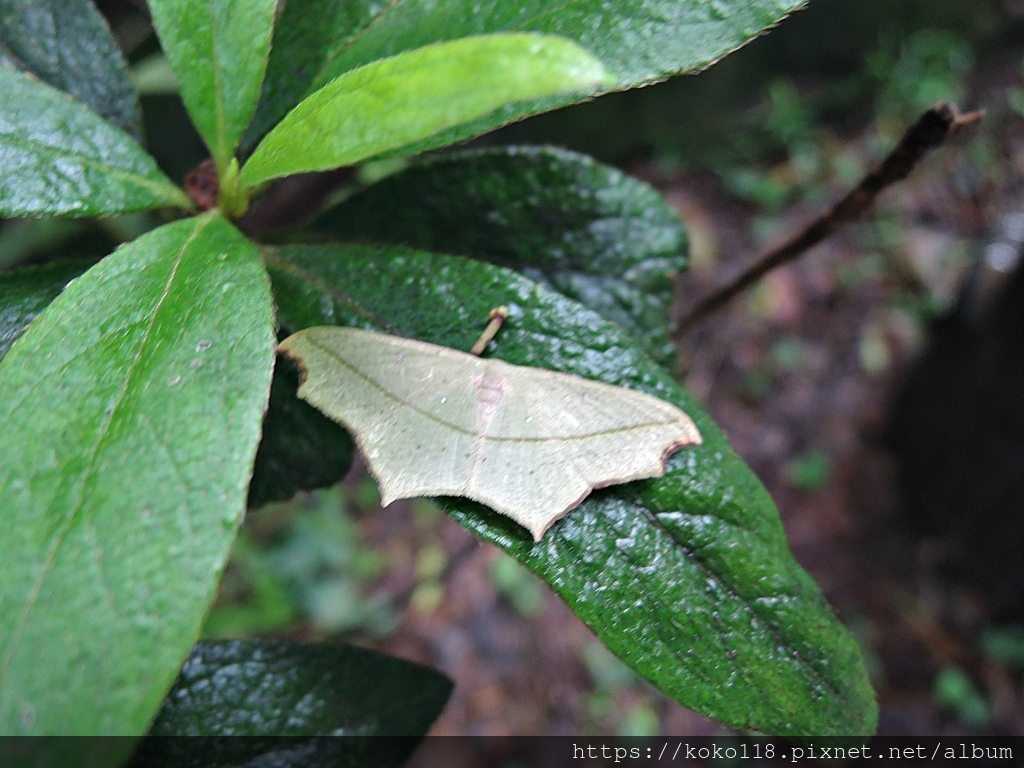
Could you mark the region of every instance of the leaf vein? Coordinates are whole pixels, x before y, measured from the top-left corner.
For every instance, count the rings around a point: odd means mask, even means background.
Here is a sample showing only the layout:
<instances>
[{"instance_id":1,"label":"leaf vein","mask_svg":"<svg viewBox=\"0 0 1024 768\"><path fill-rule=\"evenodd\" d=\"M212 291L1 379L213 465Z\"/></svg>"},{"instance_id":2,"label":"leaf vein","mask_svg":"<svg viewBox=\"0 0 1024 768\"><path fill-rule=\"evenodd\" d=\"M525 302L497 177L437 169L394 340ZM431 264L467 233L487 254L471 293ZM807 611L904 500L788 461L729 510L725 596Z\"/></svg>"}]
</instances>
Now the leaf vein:
<instances>
[{"instance_id":1,"label":"leaf vein","mask_svg":"<svg viewBox=\"0 0 1024 768\"><path fill-rule=\"evenodd\" d=\"M7 654L0 666L0 682L9 674L10 666L32 611L53 568L59 551L67 539L68 534L78 519L84 500L85 490L96 469L96 458L125 399L130 382L146 348L149 333L140 340L134 358L127 368L114 405L105 416L91 447L87 450L87 464L74 492L76 498L71 505L64 524L55 536L26 602L13 630ZM174 261L163 291L158 299L150 316L149 329L154 326L161 309L168 296L182 261L191 243L211 219L195 228L182 245Z\"/></svg>"},{"instance_id":2,"label":"leaf vein","mask_svg":"<svg viewBox=\"0 0 1024 768\"><path fill-rule=\"evenodd\" d=\"M741 596L734 582L725 574L720 573L703 561L694 550L687 560L695 564L705 576L715 579L723 588L726 593L744 606L747 612L762 620L773 638L777 641L778 645L786 650L789 656L800 663L809 672L811 677L832 691L839 696L841 691L813 665L805 656L803 652L798 649L783 635L779 632L771 613L761 612L753 602ZM676 547L685 552L688 548L677 535L678 534L645 505L641 502L640 506L656 528L664 532ZM781 595L793 600L794 595ZM741 674L749 683L749 677L741 672ZM634 568L640 565L633 560Z\"/></svg>"},{"instance_id":3,"label":"leaf vein","mask_svg":"<svg viewBox=\"0 0 1024 768\"><path fill-rule=\"evenodd\" d=\"M23 139L12 133L0 133L0 139L9 146L41 154L48 154L60 158L72 159L88 167L98 169L111 176L122 178L134 182L136 185L157 193L170 203L170 197L176 197L177 187L161 182L152 180L133 171L113 165L86 155L66 150L41 142Z\"/></svg>"}]
</instances>

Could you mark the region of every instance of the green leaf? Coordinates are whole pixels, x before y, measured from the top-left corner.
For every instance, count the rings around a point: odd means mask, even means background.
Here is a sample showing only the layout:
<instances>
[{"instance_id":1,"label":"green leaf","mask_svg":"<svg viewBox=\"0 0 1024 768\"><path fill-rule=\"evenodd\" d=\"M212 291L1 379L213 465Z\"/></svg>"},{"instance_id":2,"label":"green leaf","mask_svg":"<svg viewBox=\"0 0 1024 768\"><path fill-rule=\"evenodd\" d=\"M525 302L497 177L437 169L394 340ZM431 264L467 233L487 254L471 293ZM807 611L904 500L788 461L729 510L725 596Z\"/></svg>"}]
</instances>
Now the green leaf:
<instances>
[{"instance_id":1,"label":"green leaf","mask_svg":"<svg viewBox=\"0 0 1024 768\"><path fill-rule=\"evenodd\" d=\"M299 491L327 487L341 480L351 464L352 443L347 433L314 408L295 398L299 378L292 364L286 362L275 368L268 406L249 490L248 505L251 509L270 502L289 499ZM0 359L28 326L59 294L69 282L83 273L96 261L82 259L23 269L0 275Z\"/></svg>"},{"instance_id":2,"label":"green leaf","mask_svg":"<svg viewBox=\"0 0 1024 768\"><path fill-rule=\"evenodd\" d=\"M0 67L0 93L4 94L0 116L0 216L30 216L53 215L91 216L149 209L172 205L190 209L191 204L187 197L160 172L154 161L133 139L66 95L22 74Z\"/></svg>"},{"instance_id":3,"label":"green leaf","mask_svg":"<svg viewBox=\"0 0 1024 768\"><path fill-rule=\"evenodd\" d=\"M361 736L422 736L442 711L452 689L451 680L433 669L362 648L343 645L307 645L261 640L199 642L162 706L149 736L306 736L318 734Z\"/></svg>"},{"instance_id":4,"label":"green leaf","mask_svg":"<svg viewBox=\"0 0 1024 768\"><path fill-rule=\"evenodd\" d=\"M272 302L257 250L221 218L209 215L164 226L125 246L77 279L42 313L0 362L0 502L6 534L0 539L4 578L0 583L0 731L10 734L142 734L198 635L242 515L273 363Z\"/></svg>"},{"instance_id":5,"label":"green leaf","mask_svg":"<svg viewBox=\"0 0 1024 768\"><path fill-rule=\"evenodd\" d=\"M191 117L210 150L218 170L223 174L257 105L268 58L277 0L149 0L148 4L163 49L179 82L182 98Z\"/></svg>"},{"instance_id":6,"label":"green leaf","mask_svg":"<svg viewBox=\"0 0 1024 768\"><path fill-rule=\"evenodd\" d=\"M474 257L509 267L584 304L622 327L661 364L672 363L676 350L667 332L674 295L672 275L687 268L687 236L680 219L654 188L584 156L555 149L521 147L459 153L428 159L382 180L320 217L313 226L344 238L367 239Z\"/></svg>"},{"instance_id":7,"label":"green leaf","mask_svg":"<svg viewBox=\"0 0 1024 768\"><path fill-rule=\"evenodd\" d=\"M580 47L559 37L519 34L475 37L427 46L372 63L338 77L300 103L264 138L242 170L242 182L250 187L273 178L306 171L324 170L348 165L403 148L452 127L489 114L510 103L570 91L586 91L606 81L602 64Z\"/></svg>"},{"instance_id":8,"label":"green leaf","mask_svg":"<svg viewBox=\"0 0 1024 768\"><path fill-rule=\"evenodd\" d=\"M682 408L698 424L704 443L675 453L664 477L596 491L535 544L524 529L497 513L469 502L445 500L446 507L459 522L510 553L544 579L619 657L677 701L733 727L791 735L864 734L874 731L875 701L858 648L834 616L813 581L792 559L772 500L700 406L614 326L579 305L509 271L483 263L403 249L347 246L307 246L276 249L267 255L282 325L291 331L327 323L372 328L465 350L474 342L490 308L506 303L513 313L492 344L492 355L512 363L548 368L646 391Z\"/></svg>"},{"instance_id":9,"label":"green leaf","mask_svg":"<svg viewBox=\"0 0 1024 768\"><path fill-rule=\"evenodd\" d=\"M139 140L142 136L137 97L130 81L124 59L104 19L90 0L0 0L0 52L5 53L11 64L34 75L50 85L69 94L115 125Z\"/></svg>"},{"instance_id":10,"label":"green leaf","mask_svg":"<svg viewBox=\"0 0 1024 768\"><path fill-rule=\"evenodd\" d=\"M29 325L64 289L70 281L76 278L95 262L91 260L74 260L63 262L58 262L39 267L32 267L0 274L0 360L4 357L10 347Z\"/></svg>"},{"instance_id":11,"label":"green leaf","mask_svg":"<svg viewBox=\"0 0 1024 768\"><path fill-rule=\"evenodd\" d=\"M269 502L289 499L299 491L327 487L341 480L349 469L352 457L352 443L347 433L314 408L294 397L299 382L297 373L291 363L283 362L275 370L268 407L249 491L248 507L255 508Z\"/></svg>"},{"instance_id":12,"label":"green leaf","mask_svg":"<svg viewBox=\"0 0 1024 768\"><path fill-rule=\"evenodd\" d=\"M554 34L574 40L600 59L620 89L637 87L675 74L701 69L731 51L804 4L804 0L718 0L704 3L691 0L579 0L569 3L552 3L545 0L447 0L441 3L424 0L385 3L369 0L325 3L320 0L289 0L280 19L260 105L244 144L251 146L295 104L339 75L373 61L436 42L468 36L504 32L533 32ZM450 133L434 146L479 134L513 120L580 100L581 94L565 94L547 100L521 103ZM589 95L608 89L595 87Z\"/></svg>"},{"instance_id":13,"label":"green leaf","mask_svg":"<svg viewBox=\"0 0 1024 768\"><path fill-rule=\"evenodd\" d=\"M452 683L439 672L403 660L351 646L310 646L268 641L201 642L182 669L182 673L163 706L147 739L141 745L129 768L200 766L210 768L271 764L283 768L329 768L365 766L397 766L403 764L439 714L451 692Z\"/></svg>"}]
</instances>

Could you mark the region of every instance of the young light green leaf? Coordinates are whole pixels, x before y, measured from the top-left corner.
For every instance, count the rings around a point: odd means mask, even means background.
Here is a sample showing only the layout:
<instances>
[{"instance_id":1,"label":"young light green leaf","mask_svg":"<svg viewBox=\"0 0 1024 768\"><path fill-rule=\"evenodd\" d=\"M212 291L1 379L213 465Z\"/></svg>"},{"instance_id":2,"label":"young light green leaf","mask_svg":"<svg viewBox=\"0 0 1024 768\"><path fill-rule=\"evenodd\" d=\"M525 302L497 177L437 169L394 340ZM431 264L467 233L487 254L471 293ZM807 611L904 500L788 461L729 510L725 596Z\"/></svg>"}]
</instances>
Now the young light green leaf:
<instances>
[{"instance_id":1,"label":"young light green leaf","mask_svg":"<svg viewBox=\"0 0 1024 768\"><path fill-rule=\"evenodd\" d=\"M186 195L160 172L154 160L130 137L67 95L23 74L0 67L0 91L3 95L0 114L0 217L53 215L92 216L150 209L165 206L192 207Z\"/></svg>"},{"instance_id":2,"label":"young light green leaf","mask_svg":"<svg viewBox=\"0 0 1024 768\"><path fill-rule=\"evenodd\" d=\"M668 456L681 447L700 443L700 436L690 417L676 407L642 392L538 368L518 366L419 341L350 328L314 327L299 332L282 342L278 350L297 361L305 373L298 395L350 429L379 484L384 507L397 499L424 496L460 496L478 501L520 522L538 542L552 524L581 503L594 489L663 475Z\"/></svg>"},{"instance_id":3,"label":"young light green leaf","mask_svg":"<svg viewBox=\"0 0 1024 768\"><path fill-rule=\"evenodd\" d=\"M475 37L431 45L366 65L336 78L295 107L258 146L242 171L242 182L251 187L279 176L351 165L377 155L398 150L454 126L488 115L509 103L566 92L591 89L608 81L601 63L577 44L552 36L519 34Z\"/></svg>"},{"instance_id":4,"label":"young light green leaf","mask_svg":"<svg viewBox=\"0 0 1024 768\"><path fill-rule=\"evenodd\" d=\"M224 220L212 214L164 226L125 246L77 279L43 312L0 361L0 513L6 533L0 540L4 577L0 582L0 732L11 734L143 734L198 635L242 515L273 364L274 334L269 286L256 249Z\"/></svg>"},{"instance_id":5,"label":"young light green leaf","mask_svg":"<svg viewBox=\"0 0 1024 768\"><path fill-rule=\"evenodd\" d=\"M277 0L150 0L148 4L164 51L178 79L183 101L194 123L207 144L218 170L223 174L256 107L268 59Z\"/></svg>"},{"instance_id":6,"label":"young light green leaf","mask_svg":"<svg viewBox=\"0 0 1024 768\"><path fill-rule=\"evenodd\" d=\"M466 350L478 334L473 322L496 305L505 304L513 311L488 353L513 364L541 367L642 390L681 408L696 422L703 444L679 451L669 460L664 477L597 490L537 543L508 518L466 500L446 499L443 504L460 523L509 552L545 580L612 651L674 700L730 726L778 734L841 735L872 733L878 710L858 647L836 619L812 580L793 559L771 499L701 407L618 328L581 306L510 271L484 263L401 248L324 245L265 250L282 326L293 331L327 323L373 328Z\"/></svg>"},{"instance_id":7,"label":"young light green leaf","mask_svg":"<svg viewBox=\"0 0 1024 768\"><path fill-rule=\"evenodd\" d=\"M583 155L551 148L505 147L443 154L424 159L350 197L314 221L313 228L349 240L395 243L432 251L469 256L511 268L568 296L621 326L660 363L670 367L676 349L668 335L675 292L673 276L687 268L687 234L680 217L653 187Z\"/></svg>"},{"instance_id":8,"label":"young light green leaf","mask_svg":"<svg viewBox=\"0 0 1024 768\"><path fill-rule=\"evenodd\" d=\"M27 71L56 88L66 92L135 138L141 139L141 127L136 94L129 79L124 59L105 20L90 0L0 0L0 50L8 54L17 68Z\"/></svg>"},{"instance_id":9,"label":"young light green leaf","mask_svg":"<svg viewBox=\"0 0 1024 768\"><path fill-rule=\"evenodd\" d=\"M707 66L804 4L805 0L717 0L708 3L689 0L581 0L553 3L548 0L404 0L400 3L365 0L325 3L321 0L288 0L280 19L259 109L244 143L250 147L300 100L343 73L382 58L441 41L473 35L522 32L554 34L573 40L595 54L616 79L615 88L631 88ZM586 94L566 93L540 101L521 103L458 128L432 143L438 146L483 133L505 123L574 102L607 89L606 83Z\"/></svg>"}]
</instances>

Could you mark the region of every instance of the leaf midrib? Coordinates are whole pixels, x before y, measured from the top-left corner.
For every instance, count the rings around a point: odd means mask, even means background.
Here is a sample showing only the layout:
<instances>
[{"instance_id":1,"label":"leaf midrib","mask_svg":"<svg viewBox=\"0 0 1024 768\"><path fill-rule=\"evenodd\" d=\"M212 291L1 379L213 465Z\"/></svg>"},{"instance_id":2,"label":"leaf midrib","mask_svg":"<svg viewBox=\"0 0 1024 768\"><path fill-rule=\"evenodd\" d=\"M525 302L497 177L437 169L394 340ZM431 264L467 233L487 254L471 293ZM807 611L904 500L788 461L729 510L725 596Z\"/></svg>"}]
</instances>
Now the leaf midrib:
<instances>
[{"instance_id":1,"label":"leaf midrib","mask_svg":"<svg viewBox=\"0 0 1024 768\"><path fill-rule=\"evenodd\" d=\"M58 552L66 541L68 534L80 516L86 487L96 470L96 458L124 401L134 374L142 358L161 310L170 292L182 262L191 244L213 219L208 217L205 221L197 220L197 225L179 249L161 294L151 312L146 332L139 342L135 356L125 371L122 384L114 405L105 416L97 436L88 452L88 463L76 488L72 490L76 497L65 523L55 537L24 608L13 630L8 651L0 666L0 689L10 672L10 665L15 655L31 613L54 566Z\"/></svg>"},{"instance_id":2,"label":"leaf midrib","mask_svg":"<svg viewBox=\"0 0 1024 768\"><path fill-rule=\"evenodd\" d=\"M218 44L218 35L219 29L216 16L214 12L212 2L207 2L206 6L211 30L211 54L213 74L216 141L215 158L218 165L227 163L230 151L226 136L225 95L220 62L220 50ZM218 166L217 171L222 174L227 170Z\"/></svg>"},{"instance_id":3,"label":"leaf midrib","mask_svg":"<svg viewBox=\"0 0 1024 768\"><path fill-rule=\"evenodd\" d=\"M785 648L791 658L800 663L802 668L808 671L811 678L819 682L835 694L838 698L842 698L840 691L809 662L802 651L794 646L785 635L781 634L772 617L759 611L754 600L743 597L735 586L735 581L727 575L715 570L698 556L694 550L689 556L683 555L689 561L695 564L706 577L714 578L723 588L725 593L744 606L749 613L763 621L772 637L776 639L781 647ZM646 504L642 504L655 526L666 534L674 546L685 553L687 547L679 538L674 530L661 520ZM633 557L627 556L634 570L639 570L640 566ZM794 595L772 595L789 599L799 599ZM741 528L744 532L757 534L749 529ZM749 680L746 674L740 673L744 679Z\"/></svg>"},{"instance_id":4,"label":"leaf midrib","mask_svg":"<svg viewBox=\"0 0 1024 768\"><path fill-rule=\"evenodd\" d=\"M170 194L179 191L173 184L156 181L132 171L112 165L107 164L94 158L31 139L26 139L16 134L8 133L0 133L0 141L9 145L38 154L49 153L57 157L72 159L88 167L100 170L109 175L134 182L138 186L158 194L161 198L169 204L180 204L172 200L178 195Z\"/></svg>"}]
</instances>

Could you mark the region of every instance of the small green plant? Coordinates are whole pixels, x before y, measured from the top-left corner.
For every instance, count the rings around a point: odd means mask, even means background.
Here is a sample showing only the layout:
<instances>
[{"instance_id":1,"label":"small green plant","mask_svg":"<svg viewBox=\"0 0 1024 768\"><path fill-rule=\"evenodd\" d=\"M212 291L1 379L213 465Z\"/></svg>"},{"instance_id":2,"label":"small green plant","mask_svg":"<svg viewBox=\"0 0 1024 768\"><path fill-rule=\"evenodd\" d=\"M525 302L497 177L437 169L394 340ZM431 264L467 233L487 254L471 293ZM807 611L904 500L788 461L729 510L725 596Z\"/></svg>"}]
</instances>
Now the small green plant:
<instances>
[{"instance_id":1,"label":"small green plant","mask_svg":"<svg viewBox=\"0 0 1024 768\"><path fill-rule=\"evenodd\" d=\"M875 704L860 654L810 578L792 559L771 499L710 419L669 375L671 274L686 267L686 231L654 189L585 157L551 149L517 148L451 153L414 161L326 210L308 209L308 223L259 242L256 202L277 178L424 153L544 110L702 67L757 34L802 3L753 0L547 4L534 0L394 4L306 0L150 0L154 28L193 124L208 148L217 181L178 187L146 152L126 66L103 20L87 0L67 0L46 7L0 0L0 216L96 218L152 210L141 233L98 262L60 259L0 274L0 503L6 532L0 544L0 732L7 734L423 734L445 702L451 683L435 671L361 651L252 641L196 644L245 510L336 482L348 467L352 445L343 431L295 398L297 372L275 359L276 335L319 325L355 325L466 350L492 307L508 305L511 315L488 355L647 391L684 409L698 423L704 444L673 457L664 477L598 491L537 542L514 522L465 499L441 500L448 514L543 579L623 662L670 697L724 723L779 735L866 734L874 730ZM45 49L77 63L51 71Z\"/></svg>"},{"instance_id":2,"label":"small green plant","mask_svg":"<svg viewBox=\"0 0 1024 768\"><path fill-rule=\"evenodd\" d=\"M933 683L933 697L938 705L953 710L961 721L970 726L981 726L989 724L992 717L989 704L966 671L956 666L948 666L940 670Z\"/></svg>"},{"instance_id":3,"label":"small green plant","mask_svg":"<svg viewBox=\"0 0 1024 768\"><path fill-rule=\"evenodd\" d=\"M786 472L790 482L794 487L806 493L813 493L821 490L827 483L831 474L831 459L827 452L820 449L814 449L791 460L786 467Z\"/></svg>"},{"instance_id":4,"label":"small green plant","mask_svg":"<svg viewBox=\"0 0 1024 768\"><path fill-rule=\"evenodd\" d=\"M880 45L878 50L868 57L868 69L881 87L878 110L881 115L894 116L907 113L917 113L940 101L958 101L963 97L963 80L974 64L970 45L951 31L932 29L924 29L916 32L897 46L891 42Z\"/></svg>"},{"instance_id":5,"label":"small green plant","mask_svg":"<svg viewBox=\"0 0 1024 768\"><path fill-rule=\"evenodd\" d=\"M1018 672L1024 670L1024 625L1012 624L989 628L983 632L980 638L980 645L985 655L1007 668Z\"/></svg>"}]
</instances>

